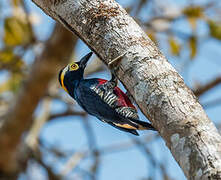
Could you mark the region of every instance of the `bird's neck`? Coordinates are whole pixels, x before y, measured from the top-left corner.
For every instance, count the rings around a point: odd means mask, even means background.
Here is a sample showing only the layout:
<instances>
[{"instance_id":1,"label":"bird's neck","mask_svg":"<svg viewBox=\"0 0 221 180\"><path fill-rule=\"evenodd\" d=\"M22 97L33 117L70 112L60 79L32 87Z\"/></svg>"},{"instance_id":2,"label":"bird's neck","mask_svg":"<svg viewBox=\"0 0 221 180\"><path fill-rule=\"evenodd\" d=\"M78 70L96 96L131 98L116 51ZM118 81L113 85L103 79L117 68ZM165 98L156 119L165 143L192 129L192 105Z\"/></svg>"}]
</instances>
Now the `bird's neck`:
<instances>
[{"instance_id":1,"label":"bird's neck","mask_svg":"<svg viewBox=\"0 0 221 180\"><path fill-rule=\"evenodd\" d=\"M81 79L79 79L75 80L77 79L73 80L69 80L69 82L68 82L66 87L69 93L72 97L74 97L74 93L78 87L79 84L81 80L83 80L83 78Z\"/></svg>"}]
</instances>

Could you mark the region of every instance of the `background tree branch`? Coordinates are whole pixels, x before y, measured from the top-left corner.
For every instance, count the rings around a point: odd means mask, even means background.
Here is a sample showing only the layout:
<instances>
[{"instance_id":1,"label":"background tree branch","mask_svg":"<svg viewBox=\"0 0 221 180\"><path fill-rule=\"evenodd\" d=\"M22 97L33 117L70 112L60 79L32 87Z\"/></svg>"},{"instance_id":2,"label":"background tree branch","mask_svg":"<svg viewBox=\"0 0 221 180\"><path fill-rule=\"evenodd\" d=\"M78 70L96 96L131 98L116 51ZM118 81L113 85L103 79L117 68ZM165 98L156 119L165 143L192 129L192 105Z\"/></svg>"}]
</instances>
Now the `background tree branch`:
<instances>
[{"instance_id":1,"label":"background tree branch","mask_svg":"<svg viewBox=\"0 0 221 180\"><path fill-rule=\"evenodd\" d=\"M193 91L196 96L199 96L203 94L213 88L220 84L221 84L221 77L218 77L212 80L206 84L205 85L201 85L194 90Z\"/></svg>"},{"instance_id":2,"label":"background tree branch","mask_svg":"<svg viewBox=\"0 0 221 180\"><path fill-rule=\"evenodd\" d=\"M11 174L15 173L18 169L18 159L21 158L18 152L18 146L21 141L22 136L25 130L30 127L33 113L40 100L45 94L47 90L50 81L56 76L58 72L68 61L72 53L73 48L77 41L77 37L73 35L60 25L56 22L55 28L51 37L47 42L41 54L35 61L30 71L29 75L25 81L23 87L21 88L18 96L6 115L0 120L3 121L0 131L0 153L5 155L0 157L0 172L3 174Z\"/></svg>"}]
</instances>

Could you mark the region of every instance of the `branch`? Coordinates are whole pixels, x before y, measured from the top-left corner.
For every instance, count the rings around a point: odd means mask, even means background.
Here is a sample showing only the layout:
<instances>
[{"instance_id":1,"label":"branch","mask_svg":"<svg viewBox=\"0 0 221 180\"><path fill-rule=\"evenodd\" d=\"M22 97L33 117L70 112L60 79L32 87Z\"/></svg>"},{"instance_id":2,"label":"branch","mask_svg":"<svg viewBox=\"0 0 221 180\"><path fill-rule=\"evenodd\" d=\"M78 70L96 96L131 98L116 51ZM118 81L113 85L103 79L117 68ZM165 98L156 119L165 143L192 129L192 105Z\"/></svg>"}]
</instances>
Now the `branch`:
<instances>
[{"instance_id":1,"label":"branch","mask_svg":"<svg viewBox=\"0 0 221 180\"><path fill-rule=\"evenodd\" d=\"M61 176L56 174L52 169L51 167L46 164L43 160L42 154L38 148L35 151L31 150L30 150L31 152L30 153L31 157L37 161L47 172L48 176L48 179L59 180L63 179L62 178Z\"/></svg>"},{"instance_id":2,"label":"branch","mask_svg":"<svg viewBox=\"0 0 221 180\"><path fill-rule=\"evenodd\" d=\"M97 179L97 176L100 165L100 156L96 141L96 138L93 130L88 120L88 119L84 118L86 119L83 119L83 123L85 131L87 138L88 143L88 147L92 153L93 160L93 164L91 168L92 179L94 180Z\"/></svg>"},{"instance_id":3,"label":"branch","mask_svg":"<svg viewBox=\"0 0 221 180\"><path fill-rule=\"evenodd\" d=\"M18 166L17 160L19 156L17 153L17 148L20 142L22 135L30 126L32 122L32 115L37 105L41 98L45 93L48 87L50 81L67 62L72 52L77 39L75 36L73 36L66 30L62 27L60 25L56 24L54 31L51 37L47 42L45 47L42 53L35 61L32 67L29 75L20 91L16 100L5 117L3 125L0 128L0 172L4 174L9 174L12 172L17 171Z\"/></svg>"},{"instance_id":4,"label":"branch","mask_svg":"<svg viewBox=\"0 0 221 180\"><path fill-rule=\"evenodd\" d=\"M218 77L208 83L199 87L195 90L193 91L196 96L200 96L211 89L220 84L221 84L221 77Z\"/></svg>"},{"instance_id":5,"label":"branch","mask_svg":"<svg viewBox=\"0 0 221 180\"><path fill-rule=\"evenodd\" d=\"M32 127L30 129L28 134L26 138L26 143L30 149L35 150L38 146L38 137L41 129L45 123L48 119L50 112L51 99L49 98L45 98L42 103L42 113L33 120Z\"/></svg>"},{"instance_id":6,"label":"branch","mask_svg":"<svg viewBox=\"0 0 221 180\"><path fill-rule=\"evenodd\" d=\"M67 116L80 116L84 117L88 115L87 114L86 112L81 112L69 110L66 111L61 113L51 114L48 119L48 121L53 120L53 119Z\"/></svg>"},{"instance_id":7,"label":"branch","mask_svg":"<svg viewBox=\"0 0 221 180\"><path fill-rule=\"evenodd\" d=\"M74 152L65 164L60 173L60 175L65 177L70 171L74 171L74 170L80 163L82 161L87 158L88 158L99 155L100 156L107 155L111 153L116 153L130 149L139 143L134 142L136 141L131 141L120 142L105 146L105 147L98 148L96 153L95 153L90 150L80 150L76 152ZM143 138L144 140L143 142L147 144L153 141L159 136L155 135L149 136L151 135L148 136ZM150 158L152 158L151 156Z\"/></svg>"},{"instance_id":8,"label":"branch","mask_svg":"<svg viewBox=\"0 0 221 180\"><path fill-rule=\"evenodd\" d=\"M60 173L60 176L64 176L63 177L67 176L67 175L72 169L72 172L75 168L83 158L86 158L84 157L88 154L84 152L76 152L70 159L69 158L67 162L64 166L64 167Z\"/></svg>"},{"instance_id":9,"label":"branch","mask_svg":"<svg viewBox=\"0 0 221 180\"><path fill-rule=\"evenodd\" d=\"M93 0L89 1L85 0L32 0L45 12L53 18L60 22L71 31L79 36L98 56L105 64L126 52L121 62L119 62L118 67L114 69L118 77L133 97L143 113L153 124L158 131L188 179L206 179L221 178L221 138L213 123L209 120L203 109L190 89L185 85L183 80L173 67L170 65L166 59L141 29L138 25L126 12L122 7L113 0Z\"/></svg>"}]
</instances>

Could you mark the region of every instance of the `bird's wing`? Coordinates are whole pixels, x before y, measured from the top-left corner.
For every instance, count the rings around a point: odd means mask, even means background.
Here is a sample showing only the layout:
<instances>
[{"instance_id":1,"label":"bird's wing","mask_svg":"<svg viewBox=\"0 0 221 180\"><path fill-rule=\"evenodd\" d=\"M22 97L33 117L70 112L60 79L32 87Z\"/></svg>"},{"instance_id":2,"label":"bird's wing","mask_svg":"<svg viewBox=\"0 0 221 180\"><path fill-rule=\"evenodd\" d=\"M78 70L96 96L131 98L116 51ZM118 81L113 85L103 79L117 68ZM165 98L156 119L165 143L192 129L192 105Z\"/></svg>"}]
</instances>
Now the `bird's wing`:
<instances>
[{"instance_id":1,"label":"bird's wing","mask_svg":"<svg viewBox=\"0 0 221 180\"><path fill-rule=\"evenodd\" d=\"M113 122L107 122L107 123L116 128L123 131L131 133L137 136L139 136L138 132L136 130L133 126L129 126L129 128L127 127L121 127L124 125L119 126L119 125ZM126 126L126 123L125 124Z\"/></svg>"},{"instance_id":2,"label":"bird's wing","mask_svg":"<svg viewBox=\"0 0 221 180\"><path fill-rule=\"evenodd\" d=\"M80 93L76 96L80 99L76 99L81 106L90 114L95 116L99 119L119 129L129 132L129 130L132 134L136 134L135 130L144 128L148 126L144 126L144 123L148 124L150 123L143 122L141 125L140 123L136 108L132 104L127 96L120 89L115 87L113 90L106 91L105 87L105 83L108 81L102 80L94 80L81 82L77 92Z\"/></svg>"},{"instance_id":3,"label":"bird's wing","mask_svg":"<svg viewBox=\"0 0 221 180\"><path fill-rule=\"evenodd\" d=\"M102 99L104 101L113 108L114 108L117 113L126 118L139 119L137 112L137 110L128 97L120 88L116 87L113 89L106 89L106 84L108 88L107 82L108 84L109 82L109 81L101 79L98 79L98 84L93 86L92 88Z\"/></svg>"},{"instance_id":4,"label":"bird's wing","mask_svg":"<svg viewBox=\"0 0 221 180\"><path fill-rule=\"evenodd\" d=\"M109 122L109 124L115 127L115 125L119 129L128 131L128 129L133 130L132 134L137 134L134 129L145 130L143 129L155 130L155 129L150 123L142 121L139 120L138 113L136 107L134 106L129 98L120 88L116 87L111 91L112 90L107 91L103 91L103 90L107 90L105 87L108 82L109 84L109 81L101 79L98 79L99 83L93 88L96 92L98 94L102 97L104 101L112 107L114 108L115 112L117 112L121 118L122 120L115 121ZM109 86L107 85L107 87L111 87ZM107 92L106 94L104 93Z\"/></svg>"}]
</instances>

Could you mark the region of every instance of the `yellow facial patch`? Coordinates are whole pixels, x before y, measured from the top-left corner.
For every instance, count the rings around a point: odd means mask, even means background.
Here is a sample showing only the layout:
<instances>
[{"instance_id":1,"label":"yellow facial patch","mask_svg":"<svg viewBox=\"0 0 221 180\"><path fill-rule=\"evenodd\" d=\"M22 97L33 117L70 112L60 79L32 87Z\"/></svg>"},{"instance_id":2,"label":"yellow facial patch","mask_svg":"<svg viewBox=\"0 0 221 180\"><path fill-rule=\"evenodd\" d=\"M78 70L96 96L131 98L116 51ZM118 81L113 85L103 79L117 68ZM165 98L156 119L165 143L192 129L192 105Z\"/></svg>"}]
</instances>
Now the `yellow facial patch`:
<instances>
[{"instance_id":1,"label":"yellow facial patch","mask_svg":"<svg viewBox=\"0 0 221 180\"><path fill-rule=\"evenodd\" d=\"M75 71L79 69L79 67L77 63L73 63L69 65L70 69L70 71Z\"/></svg>"},{"instance_id":2,"label":"yellow facial patch","mask_svg":"<svg viewBox=\"0 0 221 180\"><path fill-rule=\"evenodd\" d=\"M64 84L64 78L65 74L68 70L68 66L66 66L63 70L60 77L61 83L62 88L67 92L68 92L67 89Z\"/></svg>"}]
</instances>

